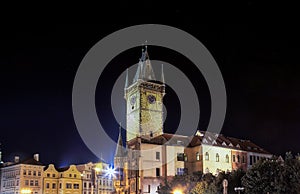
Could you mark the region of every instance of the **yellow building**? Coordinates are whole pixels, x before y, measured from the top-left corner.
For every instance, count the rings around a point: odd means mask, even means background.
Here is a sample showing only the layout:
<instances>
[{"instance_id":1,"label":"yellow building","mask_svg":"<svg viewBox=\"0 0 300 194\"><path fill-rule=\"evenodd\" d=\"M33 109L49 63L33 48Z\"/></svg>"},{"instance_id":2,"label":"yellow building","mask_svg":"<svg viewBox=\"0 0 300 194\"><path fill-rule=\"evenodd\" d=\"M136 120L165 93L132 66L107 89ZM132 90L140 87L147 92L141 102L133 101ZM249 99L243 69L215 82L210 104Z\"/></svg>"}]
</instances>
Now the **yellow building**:
<instances>
[{"instance_id":1,"label":"yellow building","mask_svg":"<svg viewBox=\"0 0 300 194\"><path fill-rule=\"evenodd\" d=\"M43 177L44 177L43 184L43 193L46 194L58 194L58 190L59 174L57 170L55 168L53 164L51 164L44 170Z\"/></svg>"},{"instance_id":2,"label":"yellow building","mask_svg":"<svg viewBox=\"0 0 300 194\"><path fill-rule=\"evenodd\" d=\"M82 183L81 174L77 169L75 165L70 165L69 167L61 168L57 169L59 178L58 183L58 194L82 194Z\"/></svg>"}]
</instances>

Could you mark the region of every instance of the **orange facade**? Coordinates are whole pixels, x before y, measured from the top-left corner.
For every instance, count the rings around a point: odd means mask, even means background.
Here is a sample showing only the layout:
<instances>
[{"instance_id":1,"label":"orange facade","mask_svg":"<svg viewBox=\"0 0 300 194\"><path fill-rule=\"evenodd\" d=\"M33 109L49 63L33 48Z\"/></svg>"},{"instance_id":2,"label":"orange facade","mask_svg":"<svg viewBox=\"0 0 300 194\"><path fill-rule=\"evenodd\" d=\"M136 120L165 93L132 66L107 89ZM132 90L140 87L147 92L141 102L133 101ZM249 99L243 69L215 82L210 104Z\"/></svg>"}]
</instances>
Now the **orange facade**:
<instances>
[{"instance_id":1,"label":"orange facade","mask_svg":"<svg viewBox=\"0 0 300 194\"><path fill-rule=\"evenodd\" d=\"M247 169L247 152L239 150L232 150L231 153L232 169L232 170L243 169L245 172Z\"/></svg>"}]
</instances>

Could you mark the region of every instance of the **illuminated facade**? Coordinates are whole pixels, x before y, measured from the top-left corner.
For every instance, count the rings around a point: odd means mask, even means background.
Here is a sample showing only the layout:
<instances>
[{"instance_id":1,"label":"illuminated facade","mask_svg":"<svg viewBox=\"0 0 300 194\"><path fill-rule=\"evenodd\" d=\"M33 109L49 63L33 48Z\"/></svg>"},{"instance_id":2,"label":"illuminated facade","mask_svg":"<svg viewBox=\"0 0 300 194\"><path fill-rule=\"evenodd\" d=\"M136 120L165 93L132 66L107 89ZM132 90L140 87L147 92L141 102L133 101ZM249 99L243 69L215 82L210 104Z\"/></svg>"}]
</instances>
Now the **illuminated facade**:
<instances>
[{"instance_id":1,"label":"illuminated facade","mask_svg":"<svg viewBox=\"0 0 300 194\"><path fill-rule=\"evenodd\" d=\"M59 168L57 169L59 178L58 181L58 194L72 193L73 194L82 194L82 185L81 174L77 169L75 165L70 165L69 167Z\"/></svg>"},{"instance_id":2,"label":"illuminated facade","mask_svg":"<svg viewBox=\"0 0 300 194\"><path fill-rule=\"evenodd\" d=\"M1 194L20 194L24 193L37 194L42 194L43 175L42 175L44 166L39 162L39 155L35 153L34 157L20 162L20 158L17 156L15 157L15 161L10 163L5 164L1 169Z\"/></svg>"},{"instance_id":3,"label":"illuminated facade","mask_svg":"<svg viewBox=\"0 0 300 194\"><path fill-rule=\"evenodd\" d=\"M43 182L43 193L46 194L58 194L59 178L59 174L57 170L55 168L53 164L51 164L44 170L43 177L44 177Z\"/></svg>"},{"instance_id":4,"label":"illuminated facade","mask_svg":"<svg viewBox=\"0 0 300 194\"><path fill-rule=\"evenodd\" d=\"M102 161L101 161L97 163L88 162L90 163L84 164L76 165L77 168L81 174L82 182L82 194L110 194L114 191L113 178L109 173L106 173L107 169L109 169L110 168L108 164Z\"/></svg>"},{"instance_id":5,"label":"illuminated facade","mask_svg":"<svg viewBox=\"0 0 300 194\"><path fill-rule=\"evenodd\" d=\"M241 140L207 132L197 131L193 137L177 135L163 133L163 98L165 94L164 74L162 68L160 81L155 81L155 77L146 47L142 54L135 76L131 85L129 85L128 72L125 80L124 97L127 105L126 120L126 143L127 151L124 150L121 133L119 134L119 138L115 156L115 166L119 171L118 175L115 180L115 188L117 193L149 193L153 194L157 193L160 183L170 179L176 175L191 174L198 171L215 174L221 171L231 171L240 168L246 170L260 158L270 158L272 155L248 140Z\"/></svg>"}]
</instances>

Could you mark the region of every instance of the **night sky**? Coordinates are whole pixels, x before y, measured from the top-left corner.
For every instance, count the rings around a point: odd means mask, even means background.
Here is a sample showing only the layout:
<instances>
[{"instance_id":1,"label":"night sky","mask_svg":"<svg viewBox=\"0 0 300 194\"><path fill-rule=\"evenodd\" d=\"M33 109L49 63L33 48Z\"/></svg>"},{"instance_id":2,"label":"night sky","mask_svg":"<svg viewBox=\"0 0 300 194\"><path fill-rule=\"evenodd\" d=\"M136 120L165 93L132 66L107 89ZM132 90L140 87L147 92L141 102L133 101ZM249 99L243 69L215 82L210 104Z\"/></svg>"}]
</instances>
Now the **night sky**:
<instances>
[{"instance_id":1,"label":"night sky","mask_svg":"<svg viewBox=\"0 0 300 194\"><path fill-rule=\"evenodd\" d=\"M116 25L100 24L67 24L61 25L55 24L38 26L16 25L1 29L0 62L1 67L0 76L1 93L0 98L0 124L2 149L4 161L12 160L14 155L19 155L24 158L40 152L41 161L46 164L53 163L62 166L73 163L81 163L91 161L97 161L97 157L92 154L82 141L76 129L72 112L72 89L74 77L77 69L82 59L89 49L102 38L115 31L134 24L139 23ZM300 152L299 138L300 134L300 84L299 33L296 29L297 25L276 19L263 22L248 16L241 22L224 19L218 22L208 22L204 24L189 24L184 22L194 15L189 15L178 6L168 14L173 14L180 24L158 22L179 28L198 38L207 48L216 60L223 75L227 91L228 103L226 119L221 133L226 135L244 139L249 139L273 153L279 155L291 150L294 154ZM105 118L99 118L112 138L117 139L118 124L112 116L110 105L110 93L115 79L129 66L138 61L141 51L141 47L128 50L114 58L109 64L110 68L105 70L98 83L96 98L97 111L106 114ZM169 49L148 46L151 59L164 60L176 66L189 76L196 89L199 96L202 117L198 128L204 130L207 125L210 114L210 100L206 84L199 72L195 72L192 64L183 56ZM169 132L177 126L179 117L178 99L171 88L167 88L165 105L176 113L168 114L165 130ZM244 7L245 11L251 12L256 6L248 3ZM108 150L114 153L114 148L104 148ZM111 163L113 158L103 158ZM108 83L103 86L103 79ZM183 68L182 63L189 64Z\"/></svg>"}]
</instances>

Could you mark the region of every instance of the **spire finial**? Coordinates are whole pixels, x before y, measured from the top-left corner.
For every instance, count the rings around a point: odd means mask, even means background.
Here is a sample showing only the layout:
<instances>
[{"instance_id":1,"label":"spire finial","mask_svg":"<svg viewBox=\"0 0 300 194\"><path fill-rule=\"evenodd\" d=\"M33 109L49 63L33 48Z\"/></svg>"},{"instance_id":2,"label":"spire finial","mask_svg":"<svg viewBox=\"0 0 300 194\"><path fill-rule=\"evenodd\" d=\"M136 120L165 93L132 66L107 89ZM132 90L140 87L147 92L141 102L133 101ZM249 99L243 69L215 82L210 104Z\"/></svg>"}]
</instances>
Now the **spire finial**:
<instances>
[{"instance_id":1,"label":"spire finial","mask_svg":"<svg viewBox=\"0 0 300 194\"><path fill-rule=\"evenodd\" d=\"M125 90L128 86L128 67L126 70L126 75L125 84L125 88L124 88Z\"/></svg>"},{"instance_id":2,"label":"spire finial","mask_svg":"<svg viewBox=\"0 0 300 194\"><path fill-rule=\"evenodd\" d=\"M163 64L161 64L161 82L164 83L165 83L164 72L163 68Z\"/></svg>"}]
</instances>

